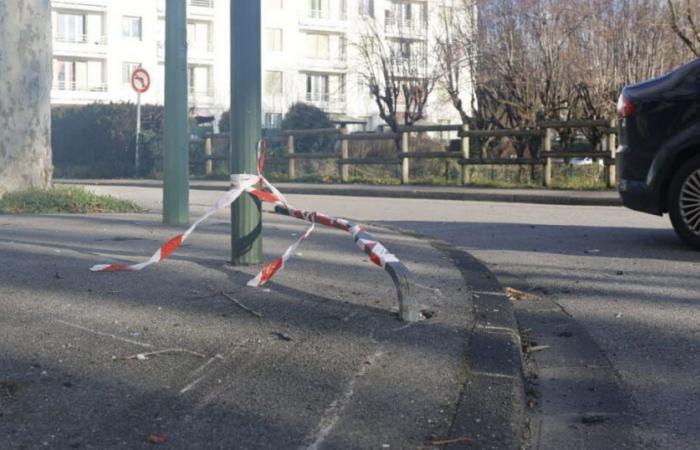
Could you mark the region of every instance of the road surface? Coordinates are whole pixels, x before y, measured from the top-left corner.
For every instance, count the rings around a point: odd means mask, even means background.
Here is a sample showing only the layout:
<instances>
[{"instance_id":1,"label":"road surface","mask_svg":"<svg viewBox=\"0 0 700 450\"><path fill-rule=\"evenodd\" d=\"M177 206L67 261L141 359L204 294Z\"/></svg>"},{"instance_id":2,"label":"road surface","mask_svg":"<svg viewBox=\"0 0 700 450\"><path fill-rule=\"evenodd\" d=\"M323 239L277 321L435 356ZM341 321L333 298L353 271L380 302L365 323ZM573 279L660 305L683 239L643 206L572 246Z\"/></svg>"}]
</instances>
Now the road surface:
<instances>
[{"instance_id":1,"label":"road surface","mask_svg":"<svg viewBox=\"0 0 700 450\"><path fill-rule=\"evenodd\" d=\"M618 446L685 449L696 448L700 439L700 393L698 377L700 373L700 254L686 249L677 239L666 219L637 213L620 207L563 206L427 200L362 198L296 195L289 198L295 206L375 223L385 223L448 242L478 258L505 284L514 284L561 308L570 328L583 335L585 348L579 347L581 368L567 372L571 382L592 382L591 393L601 385L586 377L610 381L610 377L630 400L618 413L630 416L632 428L617 427L619 443L610 435L609 447ZM594 432L596 424L609 418L602 414L560 429L561 421L539 421L542 430L536 431L533 446L552 449L562 434L572 433L571 448L599 447L602 442L580 435ZM565 414L550 407L570 392L573 402L580 401L572 387L562 388L561 384L549 384L538 383L541 406L534 408L534 418ZM139 188L95 187L95 191L143 200L151 189ZM556 365L543 356L538 367L547 373L556 373L560 381L566 367L547 372ZM218 192L193 192L204 203L214 200ZM610 391L601 402L618 403L616 393ZM546 328L538 331L546 336L558 330ZM558 335L569 337L576 333L565 332ZM547 392L548 385L560 391Z\"/></svg>"}]
</instances>

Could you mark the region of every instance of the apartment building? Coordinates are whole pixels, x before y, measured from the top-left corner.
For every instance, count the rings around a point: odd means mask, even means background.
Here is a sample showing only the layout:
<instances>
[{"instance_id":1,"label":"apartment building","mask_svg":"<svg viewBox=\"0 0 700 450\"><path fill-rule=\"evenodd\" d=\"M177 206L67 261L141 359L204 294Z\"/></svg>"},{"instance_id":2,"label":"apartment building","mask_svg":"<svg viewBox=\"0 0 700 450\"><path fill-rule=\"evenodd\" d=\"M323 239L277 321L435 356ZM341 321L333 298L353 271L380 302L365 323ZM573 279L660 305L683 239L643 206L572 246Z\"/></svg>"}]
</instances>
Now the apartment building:
<instances>
[{"instance_id":1,"label":"apartment building","mask_svg":"<svg viewBox=\"0 0 700 450\"><path fill-rule=\"evenodd\" d=\"M76 105L95 102L136 101L136 95L130 87L131 74L136 67L144 67L151 73L153 87L141 98L144 103L164 103L164 80L165 0L52 0L53 49L54 53L52 103L59 105ZM188 5L187 31L188 39L189 101L192 106L201 109L210 109L215 112L228 108L228 8L224 16L213 0L186 0ZM220 96L215 86L226 86ZM219 0L222 6L228 1Z\"/></svg>"},{"instance_id":2,"label":"apartment building","mask_svg":"<svg viewBox=\"0 0 700 450\"><path fill-rule=\"evenodd\" d=\"M447 0L262 0L263 64L263 123L265 127L275 128L291 104L301 101L318 106L340 122L355 122L371 129L381 124L376 107L363 78L357 45L370 30L375 30L395 48L395 58L408 58L428 54L432 41L431 25L439 8ZM134 68L144 67L152 74L152 89L142 97L142 102L163 104L164 98L165 0L52 0L54 40L54 77L52 100L54 104L71 105L115 101L135 101L136 96L128 84ZM218 114L228 109L230 57L229 12L230 0L187 0L187 18L189 85L189 101L192 108L202 114ZM435 94L428 113L430 122L446 122L457 118L443 97Z\"/></svg>"}]
</instances>

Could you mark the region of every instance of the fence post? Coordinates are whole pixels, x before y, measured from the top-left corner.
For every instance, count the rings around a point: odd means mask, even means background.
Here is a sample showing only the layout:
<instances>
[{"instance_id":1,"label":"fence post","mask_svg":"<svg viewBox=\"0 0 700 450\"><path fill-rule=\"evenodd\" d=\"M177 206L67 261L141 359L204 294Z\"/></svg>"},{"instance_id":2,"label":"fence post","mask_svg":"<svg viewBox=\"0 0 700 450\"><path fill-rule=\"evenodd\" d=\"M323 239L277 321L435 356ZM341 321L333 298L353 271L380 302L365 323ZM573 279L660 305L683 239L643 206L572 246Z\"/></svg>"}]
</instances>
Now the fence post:
<instances>
[{"instance_id":1,"label":"fence post","mask_svg":"<svg viewBox=\"0 0 700 450\"><path fill-rule=\"evenodd\" d=\"M545 131L543 146L543 151L546 157L544 169L544 186L548 188L552 186L552 158L546 155L551 152L552 148L553 130L550 128L546 128Z\"/></svg>"},{"instance_id":2,"label":"fence post","mask_svg":"<svg viewBox=\"0 0 700 450\"><path fill-rule=\"evenodd\" d=\"M288 177L290 181L296 180L296 168L295 159L292 158L295 152L294 143L294 135L289 135L287 142L287 156L289 157L288 162Z\"/></svg>"},{"instance_id":3,"label":"fence post","mask_svg":"<svg viewBox=\"0 0 700 450\"><path fill-rule=\"evenodd\" d=\"M616 168L615 161L617 146L617 137L614 131L617 123L613 120L611 123L611 130L607 137L608 141L608 150L610 154L610 159L607 165L607 187L612 188L616 186Z\"/></svg>"},{"instance_id":4,"label":"fence post","mask_svg":"<svg viewBox=\"0 0 700 450\"><path fill-rule=\"evenodd\" d=\"M213 162L211 158L212 156L212 136L207 136L204 143L204 151L206 160L205 163L205 175L210 176L213 171Z\"/></svg>"},{"instance_id":5,"label":"fence post","mask_svg":"<svg viewBox=\"0 0 700 450\"><path fill-rule=\"evenodd\" d=\"M401 181L402 184L408 184L410 181L410 165L409 158L405 157L401 155L402 164ZM409 152L409 134L406 130L401 133L401 150L402 154Z\"/></svg>"},{"instance_id":6,"label":"fence post","mask_svg":"<svg viewBox=\"0 0 700 450\"><path fill-rule=\"evenodd\" d=\"M349 142L344 138L348 133L347 127L344 124L340 129L341 149L341 162L340 164L341 180L344 184L349 181L349 166L342 162L342 160L345 160L349 158Z\"/></svg>"},{"instance_id":7,"label":"fence post","mask_svg":"<svg viewBox=\"0 0 700 450\"><path fill-rule=\"evenodd\" d=\"M461 137L461 146L462 158L465 160L469 160L470 156L470 140L469 136L463 134ZM470 168L468 164L461 164L461 185L468 185L471 181L471 177ZM469 126L465 124L462 128L463 133L467 133L469 130Z\"/></svg>"}]
</instances>

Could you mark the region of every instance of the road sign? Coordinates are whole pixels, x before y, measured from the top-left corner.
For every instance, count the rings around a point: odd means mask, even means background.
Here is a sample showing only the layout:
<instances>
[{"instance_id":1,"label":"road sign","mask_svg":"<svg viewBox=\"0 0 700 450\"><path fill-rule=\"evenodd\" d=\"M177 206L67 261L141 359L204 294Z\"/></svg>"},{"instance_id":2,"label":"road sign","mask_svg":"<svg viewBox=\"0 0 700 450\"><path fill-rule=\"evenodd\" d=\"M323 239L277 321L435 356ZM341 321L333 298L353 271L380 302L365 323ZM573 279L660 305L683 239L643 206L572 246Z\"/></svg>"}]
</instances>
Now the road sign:
<instances>
[{"instance_id":1,"label":"road sign","mask_svg":"<svg viewBox=\"0 0 700 450\"><path fill-rule=\"evenodd\" d=\"M142 94L146 92L150 87L151 83L151 79L149 74L144 68L138 68L133 71L131 78L131 83L132 87L137 93Z\"/></svg>"},{"instance_id":2,"label":"road sign","mask_svg":"<svg viewBox=\"0 0 700 450\"><path fill-rule=\"evenodd\" d=\"M140 150L141 115L141 94L145 93L150 88L151 80L149 73L144 68L138 68L133 71L131 78L131 83L132 87L137 93L137 112L136 129L135 152L135 174L138 178L139 174Z\"/></svg>"}]
</instances>

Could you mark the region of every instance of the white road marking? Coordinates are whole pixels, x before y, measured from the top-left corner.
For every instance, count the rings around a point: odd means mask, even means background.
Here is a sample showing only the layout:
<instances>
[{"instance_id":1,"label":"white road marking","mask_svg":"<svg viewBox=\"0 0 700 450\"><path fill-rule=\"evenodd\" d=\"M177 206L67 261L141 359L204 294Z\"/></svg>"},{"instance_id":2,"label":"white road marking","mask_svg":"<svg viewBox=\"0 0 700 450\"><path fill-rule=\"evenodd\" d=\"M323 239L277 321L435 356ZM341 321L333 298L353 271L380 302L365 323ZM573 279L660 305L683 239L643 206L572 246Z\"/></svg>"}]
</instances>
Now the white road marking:
<instances>
[{"instance_id":1,"label":"white road marking","mask_svg":"<svg viewBox=\"0 0 700 450\"><path fill-rule=\"evenodd\" d=\"M379 350L378 352L363 360L360 370L352 378L346 390L341 397L333 401L325 412L316 429L317 431L308 437L308 441L313 442L305 449L310 450L318 450L328 436L336 425L342 413L349 403L355 392L355 385L358 379L365 375L370 367L385 353Z\"/></svg>"},{"instance_id":2,"label":"white road marking","mask_svg":"<svg viewBox=\"0 0 700 450\"><path fill-rule=\"evenodd\" d=\"M105 337L109 337L116 340L128 343L146 348L153 348L153 345L147 343L141 342L126 338L121 337L113 334L107 333L102 332L95 330L76 324L60 320L57 320L57 322L67 326L82 330L93 334Z\"/></svg>"}]
</instances>

